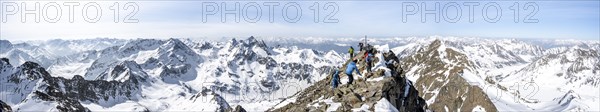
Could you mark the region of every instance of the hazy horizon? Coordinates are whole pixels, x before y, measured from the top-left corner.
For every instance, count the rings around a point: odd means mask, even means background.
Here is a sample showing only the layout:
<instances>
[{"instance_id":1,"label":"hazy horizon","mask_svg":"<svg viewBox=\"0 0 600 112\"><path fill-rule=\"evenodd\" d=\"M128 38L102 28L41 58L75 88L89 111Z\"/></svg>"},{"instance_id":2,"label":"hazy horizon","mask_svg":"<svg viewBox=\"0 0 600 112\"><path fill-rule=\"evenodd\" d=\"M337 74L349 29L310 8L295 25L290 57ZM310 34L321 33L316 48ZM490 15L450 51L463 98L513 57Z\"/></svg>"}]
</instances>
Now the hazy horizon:
<instances>
[{"instance_id":1,"label":"hazy horizon","mask_svg":"<svg viewBox=\"0 0 600 112\"><path fill-rule=\"evenodd\" d=\"M325 37L329 38L344 37L360 37L367 35L383 37L410 36L427 36L436 35L466 37L515 38L526 38L596 40L600 40L600 1L535 1L531 2L513 1L426 1L422 2L400 1L325 1L225 1L221 2L201 1L178 1L174 2L152 1L139 1L131 2L119 1L113 2L107 1L87 2L83 1L71 2L64 2L56 1L57 3L38 1L3 1L2 19L0 31L0 38L7 40L81 39L101 37L118 38L201 38L248 37L253 35L259 37ZM22 9L24 4L29 10L36 3L40 4L39 20L35 20L36 14L28 12L21 16L22 11L9 9L14 8ZM71 16L64 4L77 4ZM114 4L130 7L129 9L121 8L119 14L115 14ZM85 14L82 7L95 3L101 11L88 7ZM236 4L240 4L236 11L221 12L210 9L234 9ZM61 7L61 14L53 6ZM512 6L519 6L518 10ZM425 9L434 11L421 11ZM321 8L312 7L317 5Z\"/></svg>"}]
</instances>

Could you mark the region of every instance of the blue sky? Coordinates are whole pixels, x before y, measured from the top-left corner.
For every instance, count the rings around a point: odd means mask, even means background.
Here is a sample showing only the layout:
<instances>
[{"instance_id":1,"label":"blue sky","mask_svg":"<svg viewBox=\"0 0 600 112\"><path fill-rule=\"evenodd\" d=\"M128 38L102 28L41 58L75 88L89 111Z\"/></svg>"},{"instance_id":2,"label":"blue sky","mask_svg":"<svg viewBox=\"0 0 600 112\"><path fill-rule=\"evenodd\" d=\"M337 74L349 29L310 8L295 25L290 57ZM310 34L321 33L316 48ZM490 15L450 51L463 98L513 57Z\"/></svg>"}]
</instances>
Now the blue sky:
<instances>
[{"instance_id":1,"label":"blue sky","mask_svg":"<svg viewBox=\"0 0 600 112\"><path fill-rule=\"evenodd\" d=\"M268 22L268 7L263 4L273 1L239 1L242 14L248 15L250 19L258 14L254 6L243 10L244 5L254 2L261 8L260 18L257 22L253 23L244 20L243 15L239 23L233 21L233 15L227 15L227 21L223 24L219 11L214 15L208 15L206 24L202 21L203 9L203 4L217 4L216 8L222 8L222 2L230 9L237 1L216 2L202 1L134 1L139 10L132 18L140 20L136 23L113 23L114 13L110 8L116 2L110 1L96 2L102 11L102 15L96 23L90 23L83 20L83 6L89 2L81 1L79 6L75 7L74 22L69 23L67 13L67 7L62 6L62 15L57 23L49 23L42 18L39 23L34 22L33 15L26 15L26 23L20 23L21 16L19 11L14 15L7 15L8 10L6 5L7 1L2 1L2 16L6 16L7 22L0 24L0 38L11 40L38 40L58 38L69 39L94 38L99 37L122 38L209 38L257 36L262 37L283 37L287 38L310 37L361 37L365 35L379 37L428 36L434 35L503 38L558 38L596 40L600 40L600 1L536 1L532 2L514 1L429 1L425 2L417 1L330 1L326 2L316 1L276 1L279 5L274 7L274 22ZM297 22L291 23L284 20L283 11L285 5L294 3L300 7L302 14ZM339 10L331 18L338 19L337 23L314 22L314 11L309 8L315 4L319 3L319 19L323 20L335 7ZM440 3L437 14L441 15L439 24L433 20L434 15L429 14L424 17L428 20L424 23L420 21L422 8L433 9L436 3ZM485 20L482 14L485 5L496 3L502 10L498 11L495 7L490 7L487 11L492 19L497 11L502 14L497 22L492 23ZM403 12L408 13L409 6L402 4L417 4L418 12L414 15L408 15L406 22L402 22ZM480 4L474 7L473 23L469 22L469 7L465 6L466 2ZM519 3L519 22L514 23L514 10L510 9L515 3ZM457 14L461 14L460 19L454 23L445 21L444 15L448 15L451 20ZM528 15L533 15L531 19L538 19L538 23L524 23L523 19ZM131 10L120 9L119 20L123 19ZM289 7L287 11L292 19L296 13L295 7ZM51 15L57 12L49 8L51 10L40 10ZM29 7L33 7L36 1L24 2ZM22 1L8 1L20 5L16 7L22 8ZM128 1L117 1L122 8ZM39 1L41 7L49 3L45 1ZM331 5L327 11L324 6L327 2ZM457 13L456 6L462 9L461 13ZM537 13L531 13L534 7L537 8ZM527 10L523 9L527 3L530 4ZM446 10L443 6L449 6Z\"/></svg>"}]
</instances>

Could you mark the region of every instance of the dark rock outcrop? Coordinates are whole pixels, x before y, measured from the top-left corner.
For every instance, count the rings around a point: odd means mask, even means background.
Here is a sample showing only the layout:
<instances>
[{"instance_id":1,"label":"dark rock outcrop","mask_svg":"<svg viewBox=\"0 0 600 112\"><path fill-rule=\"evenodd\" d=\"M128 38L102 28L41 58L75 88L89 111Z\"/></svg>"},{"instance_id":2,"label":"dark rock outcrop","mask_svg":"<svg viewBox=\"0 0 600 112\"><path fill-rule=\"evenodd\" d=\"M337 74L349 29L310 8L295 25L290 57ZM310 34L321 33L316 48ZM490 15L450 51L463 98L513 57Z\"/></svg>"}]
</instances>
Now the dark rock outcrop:
<instances>
[{"instance_id":1,"label":"dark rock outcrop","mask_svg":"<svg viewBox=\"0 0 600 112\"><path fill-rule=\"evenodd\" d=\"M12 112L12 108L7 104L1 100L0 101L0 111L5 112Z\"/></svg>"},{"instance_id":2,"label":"dark rock outcrop","mask_svg":"<svg viewBox=\"0 0 600 112\"><path fill-rule=\"evenodd\" d=\"M226 111L229 112L247 112L242 106L238 105L232 108L230 108Z\"/></svg>"},{"instance_id":3,"label":"dark rock outcrop","mask_svg":"<svg viewBox=\"0 0 600 112\"><path fill-rule=\"evenodd\" d=\"M58 103L56 109L63 111L89 111L89 109L83 107L79 101L88 101L97 103L101 101L114 100L118 102L126 100L136 100L134 96L139 94L140 81L142 77L133 75L129 79L122 82L116 81L92 80L86 80L82 77L78 75L75 76L71 79L66 79L62 77L53 77L42 67L38 64L33 62L27 62L14 69L13 73L7 76L7 82L16 84L34 82L41 80L38 87L31 93L37 98L44 101L49 101ZM6 57L0 60L7 60Z\"/></svg>"},{"instance_id":4,"label":"dark rock outcrop","mask_svg":"<svg viewBox=\"0 0 600 112\"><path fill-rule=\"evenodd\" d=\"M429 107L434 111L472 111L472 109L478 106L482 107L487 111L497 111L495 106L481 88L475 85L471 85L468 81L464 79L461 75L463 71L475 69L473 67L474 63L468 61L467 56L450 48L442 49L444 44L441 40L435 40L424 49L411 56L404 58L401 62L403 67L410 69L417 68L410 75L415 75L420 78L416 81L415 85L423 85L417 87L417 90L422 91L432 91L430 92L424 92L419 94L428 101L433 100L433 103L429 104Z\"/></svg>"}]
</instances>

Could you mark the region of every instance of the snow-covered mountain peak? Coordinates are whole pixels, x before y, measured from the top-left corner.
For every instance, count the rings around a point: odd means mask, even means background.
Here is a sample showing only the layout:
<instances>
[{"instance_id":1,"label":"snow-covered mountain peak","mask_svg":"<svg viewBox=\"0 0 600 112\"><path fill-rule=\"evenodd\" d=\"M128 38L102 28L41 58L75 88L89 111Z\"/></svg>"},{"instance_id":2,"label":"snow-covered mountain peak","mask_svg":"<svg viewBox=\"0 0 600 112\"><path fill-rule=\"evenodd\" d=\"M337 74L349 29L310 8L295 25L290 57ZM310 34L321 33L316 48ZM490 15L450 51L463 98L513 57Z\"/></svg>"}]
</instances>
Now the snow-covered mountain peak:
<instances>
[{"instance_id":1,"label":"snow-covered mountain peak","mask_svg":"<svg viewBox=\"0 0 600 112\"><path fill-rule=\"evenodd\" d=\"M441 39L437 39L432 41L422 49L411 55L404 58L400 61L404 70L406 70L406 76L411 80L415 80L416 89L425 93L420 94L424 98L431 109L435 111L469 111L479 106L483 108L486 111L497 111L495 106L484 92L482 88L475 86L470 86L468 81L463 74L475 72L476 67L462 49L453 47L457 41L448 41Z\"/></svg>"},{"instance_id":2,"label":"snow-covered mountain peak","mask_svg":"<svg viewBox=\"0 0 600 112\"><path fill-rule=\"evenodd\" d=\"M598 57L598 53L599 51L594 49L584 48L576 46L574 47L569 49L568 53L573 53L572 55L576 56L587 57Z\"/></svg>"},{"instance_id":3,"label":"snow-covered mountain peak","mask_svg":"<svg viewBox=\"0 0 600 112\"><path fill-rule=\"evenodd\" d=\"M180 40L179 39L171 38L167 40L166 39L166 43L160 47L163 48L171 48L169 49L165 49L168 50L190 50L190 48Z\"/></svg>"},{"instance_id":4,"label":"snow-covered mountain peak","mask_svg":"<svg viewBox=\"0 0 600 112\"><path fill-rule=\"evenodd\" d=\"M252 44L258 42L258 40L253 36L251 36L247 38L246 41L248 44Z\"/></svg>"},{"instance_id":5,"label":"snow-covered mountain peak","mask_svg":"<svg viewBox=\"0 0 600 112\"><path fill-rule=\"evenodd\" d=\"M158 52L159 56L158 58L165 59L173 58L180 62L191 61L195 62L196 64L200 57L197 53L194 52L194 51L181 41L180 40L171 38L172 39L167 40L167 42L162 45L158 48Z\"/></svg>"},{"instance_id":6,"label":"snow-covered mountain peak","mask_svg":"<svg viewBox=\"0 0 600 112\"><path fill-rule=\"evenodd\" d=\"M33 46L29 44L25 43L13 44L10 42L6 40L0 40L0 57L5 57L10 59L12 60L9 60L11 64L15 65L19 65L25 63L26 61L30 61L39 63L45 67L46 67L51 63L47 61L55 58L55 54L49 52L44 49L37 46Z\"/></svg>"},{"instance_id":7,"label":"snow-covered mountain peak","mask_svg":"<svg viewBox=\"0 0 600 112\"><path fill-rule=\"evenodd\" d=\"M15 68L14 74L10 77L10 80L13 81L20 82L23 80L35 80L50 76L49 74L43 67L36 63L34 62L28 61Z\"/></svg>"},{"instance_id":8,"label":"snow-covered mountain peak","mask_svg":"<svg viewBox=\"0 0 600 112\"><path fill-rule=\"evenodd\" d=\"M36 58L21 50L17 49L13 49L5 53L3 57L5 57L10 59L12 60L9 60L11 64L18 65L20 65L28 61L37 61Z\"/></svg>"},{"instance_id":9,"label":"snow-covered mountain peak","mask_svg":"<svg viewBox=\"0 0 600 112\"><path fill-rule=\"evenodd\" d=\"M237 43L241 43L241 45L236 45L237 48L249 48L248 50L253 52L257 54L258 56L265 57L272 54L272 49L268 48L268 47L264 41L260 40L260 41L255 38L255 37L252 36L248 38L247 39L238 41Z\"/></svg>"},{"instance_id":10,"label":"snow-covered mountain peak","mask_svg":"<svg viewBox=\"0 0 600 112\"><path fill-rule=\"evenodd\" d=\"M2 53L6 52L11 49L13 48L13 46L11 42L7 40L0 40L0 53Z\"/></svg>"},{"instance_id":11,"label":"snow-covered mountain peak","mask_svg":"<svg viewBox=\"0 0 600 112\"><path fill-rule=\"evenodd\" d=\"M32 45L39 46L51 52L60 56L65 56L82 52L90 50L101 50L110 47L114 46L121 45L127 42L127 40L119 39L99 38L95 38L93 39L69 40L57 39L48 40L44 41L26 41L26 43L30 43Z\"/></svg>"},{"instance_id":12,"label":"snow-covered mountain peak","mask_svg":"<svg viewBox=\"0 0 600 112\"><path fill-rule=\"evenodd\" d=\"M556 103L553 105L560 105L555 107L550 107L551 110L565 110L582 111L586 111L590 109L590 105L587 105L583 103L582 98L578 93L573 90L569 90L569 91L565 93L562 96L552 99L553 102L551 103Z\"/></svg>"},{"instance_id":13,"label":"snow-covered mountain peak","mask_svg":"<svg viewBox=\"0 0 600 112\"><path fill-rule=\"evenodd\" d=\"M135 53L139 51L153 50L164 44L166 42L154 39L139 39L131 41L130 41L125 44L121 46L114 46L119 48L119 52L130 53Z\"/></svg>"},{"instance_id":14,"label":"snow-covered mountain peak","mask_svg":"<svg viewBox=\"0 0 600 112\"><path fill-rule=\"evenodd\" d=\"M142 68L134 61L124 61L114 66L116 67L111 68L110 72L104 76L102 76L104 80L109 81L115 81L124 82L127 80L133 80L140 81L143 79L148 78L148 76L146 72L144 72Z\"/></svg>"},{"instance_id":15,"label":"snow-covered mountain peak","mask_svg":"<svg viewBox=\"0 0 600 112\"><path fill-rule=\"evenodd\" d=\"M245 43L250 46L256 46L264 48L267 48L267 46L263 40L260 40L260 41L255 38L255 37L252 36L250 37L249 38L245 40Z\"/></svg>"}]
</instances>

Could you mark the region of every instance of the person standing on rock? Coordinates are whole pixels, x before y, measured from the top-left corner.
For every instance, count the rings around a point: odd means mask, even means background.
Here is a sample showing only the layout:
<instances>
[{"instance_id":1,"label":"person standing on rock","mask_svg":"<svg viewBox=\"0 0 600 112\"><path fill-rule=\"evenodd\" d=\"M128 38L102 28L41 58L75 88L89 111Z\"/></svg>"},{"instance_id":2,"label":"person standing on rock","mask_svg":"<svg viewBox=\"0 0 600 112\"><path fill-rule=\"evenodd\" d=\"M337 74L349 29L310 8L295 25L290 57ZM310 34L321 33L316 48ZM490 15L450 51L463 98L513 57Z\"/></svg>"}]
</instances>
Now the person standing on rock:
<instances>
[{"instance_id":1,"label":"person standing on rock","mask_svg":"<svg viewBox=\"0 0 600 112\"><path fill-rule=\"evenodd\" d=\"M366 62L369 52L367 51L366 51L361 58L363 59L361 61L365 60L364 61Z\"/></svg>"},{"instance_id":2,"label":"person standing on rock","mask_svg":"<svg viewBox=\"0 0 600 112\"><path fill-rule=\"evenodd\" d=\"M371 55L373 54L368 52L366 55L366 57L365 62L366 60L367 73L371 73L371 72L372 64L371 66L373 59L372 58L373 56Z\"/></svg>"},{"instance_id":3,"label":"person standing on rock","mask_svg":"<svg viewBox=\"0 0 600 112\"><path fill-rule=\"evenodd\" d=\"M332 84L332 89L334 89L338 87L338 84L340 84L339 75L339 69L340 68L336 67L333 72L331 84Z\"/></svg>"},{"instance_id":4,"label":"person standing on rock","mask_svg":"<svg viewBox=\"0 0 600 112\"><path fill-rule=\"evenodd\" d=\"M357 60L355 58L353 61L348 64L347 65L346 71L345 72L349 79L348 84L352 84L352 83L354 79L352 75L353 71L356 71L360 77L361 76L362 76L358 70L358 67L356 65Z\"/></svg>"},{"instance_id":5,"label":"person standing on rock","mask_svg":"<svg viewBox=\"0 0 600 112\"><path fill-rule=\"evenodd\" d=\"M352 59L354 56L354 49L351 45L348 51L350 55L350 59Z\"/></svg>"},{"instance_id":6,"label":"person standing on rock","mask_svg":"<svg viewBox=\"0 0 600 112\"><path fill-rule=\"evenodd\" d=\"M358 46L359 48L359 52L363 50L363 43L361 41Z\"/></svg>"}]
</instances>

